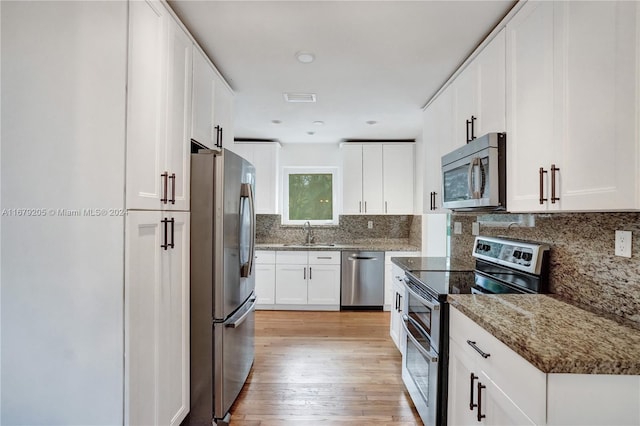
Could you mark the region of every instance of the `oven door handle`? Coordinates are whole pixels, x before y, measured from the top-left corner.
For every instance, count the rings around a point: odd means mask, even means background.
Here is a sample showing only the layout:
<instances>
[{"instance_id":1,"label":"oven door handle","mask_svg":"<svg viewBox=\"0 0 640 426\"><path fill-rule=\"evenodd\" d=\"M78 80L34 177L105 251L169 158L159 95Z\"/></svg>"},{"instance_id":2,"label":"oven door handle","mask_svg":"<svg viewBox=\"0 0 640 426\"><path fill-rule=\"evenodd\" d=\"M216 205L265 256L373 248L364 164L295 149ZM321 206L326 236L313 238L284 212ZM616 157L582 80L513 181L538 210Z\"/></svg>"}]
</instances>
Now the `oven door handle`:
<instances>
[{"instance_id":1,"label":"oven door handle","mask_svg":"<svg viewBox=\"0 0 640 426\"><path fill-rule=\"evenodd\" d=\"M440 303L431 301L426 299L417 293L408 286L405 280L405 287L410 294L414 297L418 299L420 303L424 304L432 310L437 311L440 309Z\"/></svg>"},{"instance_id":2,"label":"oven door handle","mask_svg":"<svg viewBox=\"0 0 640 426\"><path fill-rule=\"evenodd\" d=\"M402 320L403 318L402 324L405 331L407 335L412 342L421 354L430 360L431 363L438 363L438 355L434 350L429 351L425 350L422 345L418 342L409 330L407 324L410 319L407 315L403 315ZM425 336L429 341L431 345L429 338Z\"/></svg>"}]
</instances>

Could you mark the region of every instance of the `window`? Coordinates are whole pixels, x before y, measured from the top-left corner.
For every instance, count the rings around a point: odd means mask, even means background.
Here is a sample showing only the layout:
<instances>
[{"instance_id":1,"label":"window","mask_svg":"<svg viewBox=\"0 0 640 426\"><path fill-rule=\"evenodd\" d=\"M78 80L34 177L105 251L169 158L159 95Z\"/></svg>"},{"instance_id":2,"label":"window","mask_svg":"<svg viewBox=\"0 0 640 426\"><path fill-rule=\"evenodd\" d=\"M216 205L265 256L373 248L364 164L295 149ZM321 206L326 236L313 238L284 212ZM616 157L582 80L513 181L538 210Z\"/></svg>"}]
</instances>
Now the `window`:
<instances>
[{"instance_id":1,"label":"window","mask_svg":"<svg viewBox=\"0 0 640 426\"><path fill-rule=\"evenodd\" d=\"M337 168L292 168L284 168L283 179L283 224L304 224L307 220L312 224L338 224L336 184Z\"/></svg>"}]
</instances>

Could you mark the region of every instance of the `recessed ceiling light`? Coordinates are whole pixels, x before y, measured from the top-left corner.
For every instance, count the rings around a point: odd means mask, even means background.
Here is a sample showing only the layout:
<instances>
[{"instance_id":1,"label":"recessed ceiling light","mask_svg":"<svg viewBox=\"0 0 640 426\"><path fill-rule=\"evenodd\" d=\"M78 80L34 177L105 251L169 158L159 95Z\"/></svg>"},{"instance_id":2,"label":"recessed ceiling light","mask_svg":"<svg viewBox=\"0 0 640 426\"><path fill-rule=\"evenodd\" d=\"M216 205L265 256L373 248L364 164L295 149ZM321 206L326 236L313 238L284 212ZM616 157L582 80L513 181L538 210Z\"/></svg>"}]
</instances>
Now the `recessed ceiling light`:
<instances>
[{"instance_id":1,"label":"recessed ceiling light","mask_svg":"<svg viewBox=\"0 0 640 426\"><path fill-rule=\"evenodd\" d=\"M365 122L370 125L374 125L377 124L377 121L373 120L370 120Z\"/></svg>"},{"instance_id":2,"label":"recessed ceiling light","mask_svg":"<svg viewBox=\"0 0 640 426\"><path fill-rule=\"evenodd\" d=\"M315 56L313 53L307 52L297 52L295 56L298 61L302 63L311 63L315 60Z\"/></svg>"},{"instance_id":3,"label":"recessed ceiling light","mask_svg":"<svg viewBox=\"0 0 640 426\"><path fill-rule=\"evenodd\" d=\"M310 135L314 135L315 133L315 131L308 131L307 134Z\"/></svg>"},{"instance_id":4,"label":"recessed ceiling light","mask_svg":"<svg viewBox=\"0 0 640 426\"><path fill-rule=\"evenodd\" d=\"M325 124L324 121L316 120L318 121L314 121L313 124L319 126L321 126Z\"/></svg>"},{"instance_id":5,"label":"recessed ceiling light","mask_svg":"<svg viewBox=\"0 0 640 426\"><path fill-rule=\"evenodd\" d=\"M274 124L281 124L282 122L281 120L275 119L270 121Z\"/></svg>"}]
</instances>

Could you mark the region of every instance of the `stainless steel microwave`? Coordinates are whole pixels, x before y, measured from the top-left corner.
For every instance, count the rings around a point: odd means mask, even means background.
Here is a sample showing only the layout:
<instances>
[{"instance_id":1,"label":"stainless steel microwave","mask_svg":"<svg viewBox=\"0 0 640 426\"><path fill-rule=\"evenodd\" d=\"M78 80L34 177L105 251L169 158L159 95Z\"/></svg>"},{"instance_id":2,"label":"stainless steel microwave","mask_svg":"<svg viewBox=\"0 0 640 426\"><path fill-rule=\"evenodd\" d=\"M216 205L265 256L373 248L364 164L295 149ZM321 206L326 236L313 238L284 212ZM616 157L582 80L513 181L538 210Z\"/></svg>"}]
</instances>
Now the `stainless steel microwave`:
<instances>
[{"instance_id":1,"label":"stainless steel microwave","mask_svg":"<svg viewBox=\"0 0 640 426\"><path fill-rule=\"evenodd\" d=\"M489 133L472 141L465 145L442 157L442 204L444 208L455 210L485 209L490 210L506 210L506 133Z\"/></svg>"}]
</instances>

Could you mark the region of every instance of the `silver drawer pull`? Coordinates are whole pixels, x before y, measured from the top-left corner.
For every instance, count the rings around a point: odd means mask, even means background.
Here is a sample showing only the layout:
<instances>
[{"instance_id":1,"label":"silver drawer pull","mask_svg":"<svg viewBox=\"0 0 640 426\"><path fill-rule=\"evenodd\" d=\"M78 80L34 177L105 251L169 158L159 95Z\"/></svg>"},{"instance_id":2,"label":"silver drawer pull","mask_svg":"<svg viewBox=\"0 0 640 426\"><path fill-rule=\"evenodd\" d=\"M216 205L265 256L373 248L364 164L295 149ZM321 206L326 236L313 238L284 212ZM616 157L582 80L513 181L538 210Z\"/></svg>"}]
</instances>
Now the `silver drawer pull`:
<instances>
[{"instance_id":1,"label":"silver drawer pull","mask_svg":"<svg viewBox=\"0 0 640 426\"><path fill-rule=\"evenodd\" d=\"M332 260L332 257L330 256L318 256L315 258L319 259L328 260Z\"/></svg>"},{"instance_id":2,"label":"silver drawer pull","mask_svg":"<svg viewBox=\"0 0 640 426\"><path fill-rule=\"evenodd\" d=\"M475 350L485 359L489 357L491 355L488 353L486 353L483 351L477 346L476 347L476 342L474 341L467 340L467 343Z\"/></svg>"}]
</instances>

